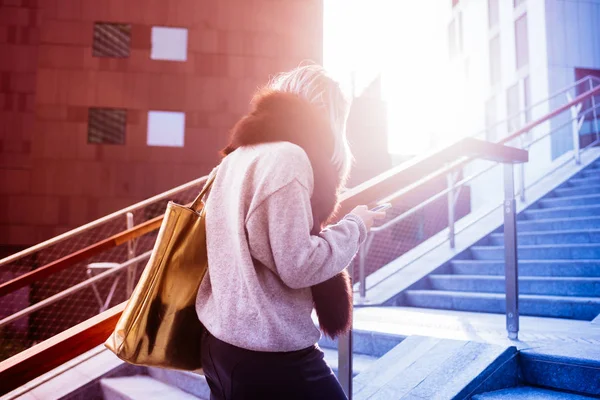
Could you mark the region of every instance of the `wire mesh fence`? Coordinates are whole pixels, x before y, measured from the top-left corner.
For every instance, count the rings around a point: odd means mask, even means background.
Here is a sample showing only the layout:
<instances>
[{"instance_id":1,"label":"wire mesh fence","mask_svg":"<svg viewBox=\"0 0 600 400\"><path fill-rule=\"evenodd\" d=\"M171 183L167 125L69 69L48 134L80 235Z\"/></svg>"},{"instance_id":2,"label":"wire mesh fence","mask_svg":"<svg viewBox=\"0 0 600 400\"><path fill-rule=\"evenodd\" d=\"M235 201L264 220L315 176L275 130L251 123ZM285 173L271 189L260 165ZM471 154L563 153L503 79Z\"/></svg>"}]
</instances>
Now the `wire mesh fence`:
<instances>
[{"instance_id":1,"label":"wire mesh fence","mask_svg":"<svg viewBox=\"0 0 600 400\"><path fill-rule=\"evenodd\" d=\"M137 238L130 242L114 247L69 266L65 269L52 274L0 297L0 361L53 336L90 318L105 310L126 300L145 266L145 261L141 261L81 289L72 290L77 285L88 281L92 278L152 249L158 231L153 231ZM100 225L68 238L58 243L4 265L0 267L0 284L13 280L113 236L128 229L126 213L107 220ZM157 200L132 211L134 226L141 224L163 214L169 200L184 205L193 200L201 188L201 182L176 192L167 198ZM57 301L52 300L68 291L72 291L69 295ZM24 311L37 305L43 306L33 312ZM14 320L16 313L27 314Z\"/></svg>"}]
</instances>

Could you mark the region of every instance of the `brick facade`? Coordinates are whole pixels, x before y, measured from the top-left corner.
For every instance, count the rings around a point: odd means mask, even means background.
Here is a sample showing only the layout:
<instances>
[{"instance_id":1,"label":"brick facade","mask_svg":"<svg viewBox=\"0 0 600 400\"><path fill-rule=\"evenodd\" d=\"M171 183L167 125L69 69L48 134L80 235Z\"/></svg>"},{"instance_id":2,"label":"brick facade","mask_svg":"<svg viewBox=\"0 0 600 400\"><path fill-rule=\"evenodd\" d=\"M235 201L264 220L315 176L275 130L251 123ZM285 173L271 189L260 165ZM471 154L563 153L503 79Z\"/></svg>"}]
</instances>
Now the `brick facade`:
<instances>
[{"instance_id":1,"label":"brick facade","mask_svg":"<svg viewBox=\"0 0 600 400\"><path fill-rule=\"evenodd\" d=\"M322 5L320 0L172 0L0 0L0 246L25 246L33 244L207 173L217 161L217 150L224 145L227 131L246 109L251 93L273 73L291 68L304 59L320 61L322 50ZM88 144L87 121L90 106L127 109L125 145ZM147 114L149 110L186 112L185 147L151 147L146 144ZM131 24L130 55L125 58L102 58L92 56L94 24L99 22ZM187 62L157 61L150 58L152 26L188 28Z\"/></svg>"}]
</instances>

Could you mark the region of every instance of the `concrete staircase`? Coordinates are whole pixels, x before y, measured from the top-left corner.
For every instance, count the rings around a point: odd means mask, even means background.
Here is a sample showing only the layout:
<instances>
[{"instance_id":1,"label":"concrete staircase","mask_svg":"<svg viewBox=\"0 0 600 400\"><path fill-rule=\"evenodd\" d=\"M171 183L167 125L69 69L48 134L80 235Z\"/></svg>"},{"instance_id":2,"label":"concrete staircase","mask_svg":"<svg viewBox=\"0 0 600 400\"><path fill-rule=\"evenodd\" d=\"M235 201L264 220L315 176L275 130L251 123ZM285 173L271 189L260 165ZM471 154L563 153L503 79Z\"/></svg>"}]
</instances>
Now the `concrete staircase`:
<instances>
[{"instance_id":1,"label":"concrete staircase","mask_svg":"<svg viewBox=\"0 0 600 400\"><path fill-rule=\"evenodd\" d=\"M600 314L600 161L596 161L520 214L518 218L518 238L520 309L523 315L591 320ZM501 227L449 262L443 265L396 297L395 305L477 312L500 313L505 312L504 253L504 241Z\"/></svg>"},{"instance_id":2,"label":"concrete staircase","mask_svg":"<svg viewBox=\"0 0 600 400\"><path fill-rule=\"evenodd\" d=\"M474 400L494 400L515 399L540 400L544 399L567 400L589 399L596 398L600 395L600 351L597 346L585 345L565 345L523 350L519 352L520 386L479 394L473 397Z\"/></svg>"},{"instance_id":3,"label":"concrete staircase","mask_svg":"<svg viewBox=\"0 0 600 400\"><path fill-rule=\"evenodd\" d=\"M103 396L105 400L179 399L184 400L209 400L210 392L206 379L203 375L190 372L177 371L154 368L146 368L146 374L140 375L105 378L100 381ZM367 331L354 331L353 339L354 343L353 370L355 376L366 370L381 357L404 340L402 336L379 334ZM324 338L318 343L325 354L326 361L331 366L333 371L337 374L338 358L336 341Z\"/></svg>"}]
</instances>

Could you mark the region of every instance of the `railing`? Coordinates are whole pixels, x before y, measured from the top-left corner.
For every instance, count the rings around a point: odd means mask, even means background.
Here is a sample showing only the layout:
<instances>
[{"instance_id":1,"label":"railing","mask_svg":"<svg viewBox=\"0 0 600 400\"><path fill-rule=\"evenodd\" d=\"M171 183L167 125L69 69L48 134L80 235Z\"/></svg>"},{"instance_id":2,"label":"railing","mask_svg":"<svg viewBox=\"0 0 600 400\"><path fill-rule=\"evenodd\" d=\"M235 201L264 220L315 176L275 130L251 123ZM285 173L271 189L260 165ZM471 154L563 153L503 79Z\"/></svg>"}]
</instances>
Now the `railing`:
<instances>
[{"instance_id":1,"label":"railing","mask_svg":"<svg viewBox=\"0 0 600 400\"><path fill-rule=\"evenodd\" d=\"M77 325L0 363L0 393L4 393L15 388L55 367L103 342L111 331L124 306L123 303L81 324ZM508 158L522 157L521 153L515 153L511 149L471 139L466 139L417 162L412 162L389 171L343 194L341 202L340 216L359 204L374 205L379 198L388 196L392 198L397 195L398 182L404 182L419 173L428 173L432 176L438 174L435 170L437 165L467 156L487 154L494 148L501 148L495 152L501 157ZM81 250L33 272L44 276L80 262L82 258L93 255L142 236L152 229L157 229L161 221L159 216L145 223ZM148 257L148 252L133 258L69 290L81 290L100 280L124 270L133 264L143 261ZM4 285L5 293L34 281L31 274L24 275ZM19 315L8 317L5 323L10 323L34 312L46 304L40 304L24 310ZM60 293L44 301L51 303L62 300L71 293ZM339 378L344 381L343 370Z\"/></svg>"},{"instance_id":2,"label":"railing","mask_svg":"<svg viewBox=\"0 0 600 400\"><path fill-rule=\"evenodd\" d=\"M123 307L122 301L126 299L127 289L120 287L121 297L114 297L111 304L120 304L94 317L104 305L95 303L96 297L89 292L74 302L73 295L93 288L101 282L113 283L107 278L115 278L131 267L144 261L154 240L153 234L160 223L160 214L164 209L163 201L177 194L179 202L187 202L196 194L203 180L199 179L169 192L146 201L37 246L32 249L0 261L0 272L12 267L16 277L0 284L1 305L5 306L7 297L41 284L38 278L44 278L43 282L64 280L64 273L75 269L87 270L91 261L113 261L113 267L92 278L85 279L85 273L67 275L68 285L55 285L53 290L38 296L32 305L0 321L0 327L14 326L44 310L50 310L49 315L69 316L68 307L53 309L57 304L68 303L71 308L87 301L86 307L95 309L71 321L67 331L48 332L44 335L35 336L25 347L34 346L0 364L0 393L14 388L94 346L103 342ZM399 219L387 226L395 226L433 205L450 194L455 198L459 188L484 177L488 179L492 167L482 169L458 182L456 176L462 171L469 171L479 166L473 157L494 149L475 141L463 141L424 157L406 163L344 193L341 209L338 215L343 215L357 204L369 204L391 201L397 205L407 198L418 205L435 188L430 185L452 174L450 187L435 195L421 205L407 207ZM501 141L505 143L524 136L529 131L535 132L542 124L575 106L589 100L594 103L592 108L587 107L583 115L596 113L595 96L599 89L590 78L591 89L548 115L528 125ZM340 378L348 391L351 384L351 366L350 337L340 339ZM522 147L528 149L535 145L541 145L546 139L566 126L571 130L573 117L567 123L552 127L548 134L535 136ZM136 212L144 222L126 231L122 230L129 212ZM132 253L132 239L136 239L138 256ZM106 284L97 291L106 294L111 290ZM54 355L61 353L57 349L64 351L59 358L53 360ZM90 317L94 318L83 325L77 325ZM27 271L20 272L18 267L24 265ZM367 259L362 251L360 259ZM415 183L415 176L421 178ZM370 240L371 246L377 241ZM83 233L85 240L79 239Z\"/></svg>"},{"instance_id":3,"label":"railing","mask_svg":"<svg viewBox=\"0 0 600 400\"><path fill-rule=\"evenodd\" d=\"M418 204L403 204L403 195L394 199L398 211L383 224L372 229L357 258L358 304L369 304L367 276L444 229L448 231L447 242L452 249L455 245L456 224L462 217L470 216L469 222L461 225L462 231L503 204L501 189L502 174L497 163L484 163L474 160L465 160L445 174L446 188L438 190L434 195L422 198ZM564 163L570 161L579 162L581 152L600 143L597 116L600 103L596 98L600 93L600 78L587 77L554 94L550 99L558 99L559 94L565 96L565 102L551 112L523 126L510 134L506 133L498 142L502 144L508 144L529 151L531 155L531 163L519 165L517 172L516 190L521 201L526 201L526 191ZM564 151L556 157L556 162L550 160L552 141L562 137L573 143L573 152ZM591 125L595 130L585 146L580 146L580 128L586 119L591 120ZM549 100L535 104L505 121L517 116L523 117L527 112ZM471 199L467 198L459 204L458 199L465 189L470 189ZM414 226L420 224L422 235L416 238ZM586 84L587 90L578 96L576 91ZM471 198L478 196L479 191L486 201ZM464 203L475 203L475 207L466 207ZM477 213L480 218L472 218ZM441 177L438 186L443 184ZM460 174L467 176L459 179Z\"/></svg>"},{"instance_id":4,"label":"railing","mask_svg":"<svg viewBox=\"0 0 600 400\"><path fill-rule=\"evenodd\" d=\"M131 206L6 258L0 261L0 361L82 322L127 299L140 274L147 253L153 246L156 233L168 200L184 203L192 201L207 178L203 177ZM121 267L126 261L128 266Z\"/></svg>"}]
</instances>

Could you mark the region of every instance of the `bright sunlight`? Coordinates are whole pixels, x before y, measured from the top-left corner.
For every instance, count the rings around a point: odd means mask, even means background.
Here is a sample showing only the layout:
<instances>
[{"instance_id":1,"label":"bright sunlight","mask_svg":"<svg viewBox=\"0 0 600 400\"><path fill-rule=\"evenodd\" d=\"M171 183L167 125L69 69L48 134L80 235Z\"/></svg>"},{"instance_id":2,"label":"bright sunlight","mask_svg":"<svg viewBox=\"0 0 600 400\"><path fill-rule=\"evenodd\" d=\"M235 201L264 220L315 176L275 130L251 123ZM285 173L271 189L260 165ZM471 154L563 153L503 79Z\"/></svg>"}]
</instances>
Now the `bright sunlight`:
<instances>
[{"instance_id":1,"label":"bright sunlight","mask_svg":"<svg viewBox=\"0 0 600 400\"><path fill-rule=\"evenodd\" d=\"M354 87L354 95L358 96L378 74L382 75L382 92L388 108L388 149L390 153L408 156L420 154L432 148L442 146L467 134L461 125L464 120L464 85L449 68L446 35L451 3L447 0L324 0L324 66L348 88Z\"/></svg>"}]
</instances>

